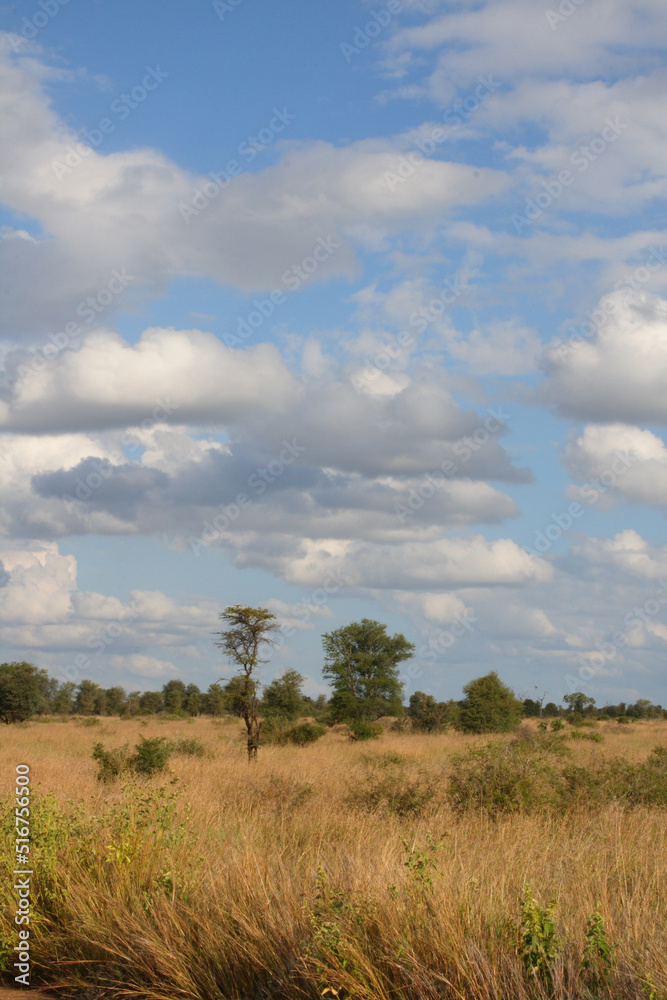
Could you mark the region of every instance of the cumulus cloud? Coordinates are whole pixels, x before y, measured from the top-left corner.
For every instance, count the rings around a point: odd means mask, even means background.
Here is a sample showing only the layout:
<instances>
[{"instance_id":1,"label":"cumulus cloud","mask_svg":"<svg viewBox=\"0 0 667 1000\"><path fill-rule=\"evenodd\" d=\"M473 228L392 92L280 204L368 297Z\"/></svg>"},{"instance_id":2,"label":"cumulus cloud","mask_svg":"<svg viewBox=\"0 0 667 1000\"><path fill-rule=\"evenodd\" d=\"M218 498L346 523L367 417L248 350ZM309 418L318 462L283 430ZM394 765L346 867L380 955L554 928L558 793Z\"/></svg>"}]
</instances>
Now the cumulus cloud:
<instances>
[{"instance_id":1,"label":"cumulus cloud","mask_svg":"<svg viewBox=\"0 0 667 1000\"><path fill-rule=\"evenodd\" d=\"M263 565L295 584L321 586L327 578L342 580L346 587L380 589L455 589L465 586L508 585L524 586L532 582L549 580L552 568L541 559L529 555L509 538L490 542L479 535L467 538L437 538L431 541L408 541L398 544L367 544L361 541L333 539L304 540L296 548L292 539L288 545L276 538L272 548L265 544L266 540L247 538L239 540L238 563L243 566L259 557L261 543L264 547Z\"/></svg>"},{"instance_id":2,"label":"cumulus cloud","mask_svg":"<svg viewBox=\"0 0 667 1000\"><path fill-rule=\"evenodd\" d=\"M391 188L384 175L400 168L400 145L390 140L365 140L340 148L326 142L282 145L283 159L255 173L244 172L217 186L208 176L196 177L153 149L105 153L88 148L73 168L58 169L78 139L54 113L43 90L44 77L38 60L14 60L5 37L0 68L3 98L0 167L5 177L3 200L12 210L39 221L45 236L9 229L0 243L0 259L8 281L3 311L6 336L28 335L73 323L85 331L102 307L108 316L122 303L125 308L136 294L160 291L173 277L198 275L248 291L277 289L287 293L307 281L355 273L354 247L414 228L432 227L435 220L464 204L475 204L499 193L507 181L499 170L427 160L421 165L418 181ZM316 265L300 276L295 270L309 257ZM279 109L286 120L290 110Z\"/></svg>"},{"instance_id":3,"label":"cumulus cloud","mask_svg":"<svg viewBox=\"0 0 667 1000\"><path fill-rule=\"evenodd\" d=\"M593 320L587 328L590 336L571 337L560 346L554 346L548 356L545 382L539 391L538 398L553 405L559 412L567 416L600 422L653 423L663 424L667 422L667 397L664 388L667 377L667 301L648 293L620 291L606 296L594 311Z\"/></svg>"},{"instance_id":4,"label":"cumulus cloud","mask_svg":"<svg viewBox=\"0 0 667 1000\"><path fill-rule=\"evenodd\" d=\"M590 484L606 493L608 501L624 501L628 503L645 503L664 509L667 504L667 447L662 439L650 431L622 424L607 425L587 425L581 433L572 433L563 455L564 465L573 477L580 482ZM570 488L571 496L585 494L585 486L582 490Z\"/></svg>"},{"instance_id":5,"label":"cumulus cloud","mask_svg":"<svg viewBox=\"0 0 667 1000\"><path fill-rule=\"evenodd\" d=\"M667 576L667 546L653 546L637 532L631 528L618 533L611 538L588 538L577 547L576 551L592 565L607 567L620 571L640 580L660 580Z\"/></svg>"},{"instance_id":6,"label":"cumulus cloud","mask_svg":"<svg viewBox=\"0 0 667 1000\"><path fill-rule=\"evenodd\" d=\"M54 542L24 542L21 546L4 541L1 547L2 563L7 571L5 583L0 589L0 644L14 656L24 657L30 649L62 679L78 680L100 666L111 667L144 677L152 677L173 672L173 664L154 655L153 648L170 649L176 656L193 655L193 648L215 621L217 605L211 600L200 596L195 603L172 598L159 591L132 590L127 602L110 595L78 590L76 558L61 553Z\"/></svg>"}]
</instances>

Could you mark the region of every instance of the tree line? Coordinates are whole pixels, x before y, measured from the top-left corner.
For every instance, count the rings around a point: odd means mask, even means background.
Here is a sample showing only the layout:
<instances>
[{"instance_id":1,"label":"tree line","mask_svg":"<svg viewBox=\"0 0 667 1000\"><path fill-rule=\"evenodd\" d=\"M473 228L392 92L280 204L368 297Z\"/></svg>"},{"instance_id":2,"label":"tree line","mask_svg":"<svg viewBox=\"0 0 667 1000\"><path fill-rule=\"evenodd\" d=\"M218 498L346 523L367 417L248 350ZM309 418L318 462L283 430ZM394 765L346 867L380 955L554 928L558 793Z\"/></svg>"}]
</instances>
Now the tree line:
<instances>
[{"instance_id":1,"label":"tree line","mask_svg":"<svg viewBox=\"0 0 667 1000\"><path fill-rule=\"evenodd\" d=\"M493 671L465 685L461 700L437 701L434 696L417 690L404 705L398 665L412 656L415 648L402 634L389 635L384 624L366 618L323 635L323 676L330 682L333 694L313 699L303 694L304 676L292 669L260 688L259 671L264 660L261 654L275 645L279 622L269 610L234 604L218 615L226 627L215 633L215 642L233 669L232 676L220 678L202 692L197 685L172 678L158 691L126 691L120 686L105 688L90 679L61 683L29 662L0 663L0 719L7 723L20 722L41 714L130 717L162 714L180 717L232 715L242 719L246 727L249 759L256 756L262 729L275 720L294 720L308 716L329 724L346 723L359 739L373 734L378 718L396 716L397 725L423 732L437 732L449 727L472 733L511 731L523 717L566 718L573 722L596 718L667 718L667 711L645 699L596 708L595 699L577 691L564 696L562 705L518 697Z\"/></svg>"}]
</instances>

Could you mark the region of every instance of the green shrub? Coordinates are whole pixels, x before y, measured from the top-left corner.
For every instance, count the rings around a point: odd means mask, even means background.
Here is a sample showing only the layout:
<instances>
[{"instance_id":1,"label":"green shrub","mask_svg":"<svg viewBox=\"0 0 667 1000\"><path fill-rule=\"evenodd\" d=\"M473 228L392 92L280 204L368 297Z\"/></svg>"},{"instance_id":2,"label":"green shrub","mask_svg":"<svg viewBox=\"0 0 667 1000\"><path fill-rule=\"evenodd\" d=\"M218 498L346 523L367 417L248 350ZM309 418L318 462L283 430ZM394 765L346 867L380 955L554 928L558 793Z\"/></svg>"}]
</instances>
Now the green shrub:
<instances>
[{"instance_id":1,"label":"green shrub","mask_svg":"<svg viewBox=\"0 0 667 1000\"><path fill-rule=\"evenodd\" d=\"M543 809L560 801L559 793L563 782L560 773L553 760L568 753L562 737L528 730L509 743L492 742L452 758L447 796L454 809L459 812L481 810L492 816L506 813L523 812Z\"/></svg>"},{"instance_id":2,"label":"green shrub","mask_svg":"<svg viewBox=\"0 0 667 1000\"><path fill-rule=\"evenodd\" d=\"M581 802L588 806L613 801L619 801L630 807L641 805L667 807L667 748L658 745L651 753L645 762L635 764L620 758L602 761L595 767L571 765L563 770L565 784L563 792L565 806Z\"/></svg>"},{"instance_id":3,"label":"green shrub","mask_svg":"<svg viewBox=\"0 0 667 1000\"><path fill-rule=\"evenodd\" d=\"M169 741L170 752L179 755L193 756L203 758L206 754L206 744L200 737L187 737L172 741Z\"/></svg>"},{"instance_id":4,"label":"green shrub","mask_svg":"<svg viewBox=\"0 0 667 1000\"><path fill-rule=\"evenodd\" d=\"M147 777L164 772L173 749L165 737L147 739L141 736L134 753L130 753L128 745L108 750L100 742L94 745L92 756L98 763L98 780L108 782L127 773L132 773Z\"/></svg>"},{"instance_id":5,"label":"green shrub","mask_svg":"<svg viewBox=\"0 0 667 1000\"><path fill-rule=\"evenodd\" d=\"M316 723L305 721L291 726L287 733L287 742L299 746L303 746L315 742L323 736L326 732L326 726Z\"/></svg>"},{"instance_id":6,"label":"green shrub","mask_svg":"<svg viewBox=\"0 0 667 1000\"><path fill-rule=\"evenodd\" d=\"M260 735L260 742L263 744L304 746L321 738L327 731L324 725L307 721L294 722L283 716L275 715L264 720Z\"/></svg>"},{"instance_id":7,"label":"green shrub","mask_svg":"<svg viewBox=\"0 0 667 1000\"><path fill-rule=\"evenodd\" d=\"M541 905L533 896L530 888L526 885L524 898L521 902L520 955L529 976L541 979L550 986L552 985L552 969L558 948L558 938L556 933L554 917L556 904L553 900L546 906Z\"/></svg>"},{"instance_id":8,"label":"green shrub","mask_svg":"<svg viewBox=\"0 0 667 1000\"><path fill-rule=\"evenodd\" d=\"M349 723L349 736L352 741L362 741L379 738L383 733L383 726L364 719L358 719Z\"/></svg>"},{"instance_id":9,"label":"green shrub","mask_svg":"<svg viewBox=\"0 0 667 1000\"><path fill-rule=\"evenodd\" d=\"M373 774L368 776L364 784L360 784L351 788L347 800L352 807L367 812L389 813L401 817L414 817L423 815L432 801L436 791L435 783L418 774L412 776L385 771L382 775Z\"/></svg>"},{"instance_id":10,"label":"green shrub","mask_svg":"<svg viewBox=\"0 0 667 1000\"><path fill-rule=\"evenodd\" d=\"M599 743L603 742L603 737L601 733L597 732L585 732L579 729L575 729L570 733L570 738L574 740L588 740Z\"/></svg>"},{"instance_id":11,"label":"green shrub","mask_svg":"<svg viewBox=\"0 0 667 1000\"><path fill-rule=\"evenodd\" d=\"M135 748L136 752L133 762L133 768L136 773L146 776L151 776L164 772L172 750L165 737L155 737L150 739L140 736L141 741Z\"/></svg>"},{"instance_id":12,"label":"green shrub","mask_svg":"<svg viewBox=\"0 0 667 1000\"><path fill-rule=\"evenodd\" d=\"M609 986L611 976L616 966L616 959L615 950L608 937L603 917L600 912L601 903L598 903L594 912L589 919L585 939L585 947L581 970L583 979L596 991L605 986Z\"/></svg>"},{"instance_id":13,"label":"green shrub","mask_svg":"<svg viewBox=\"0 0 667 1000\"><path fill-rule=\"evenodd\" d=\"M457 725L463 732L476 733L496 733L509 732L516 728L523 715L523 704L515 696L512 690L500 680L497 674L492 670L488 675L475 679L464 686L463 690L466 696L459 704L460 710Z\"/></svg>"},{"instance_id":14,"label":"green shrub","mask_svg":"<svg viewBox=\"0 0 667 1000\"><path fill-rule=\"evenodd\" d=\"M106 750L102 743L98 742L94 746L92 755L93 759L98 761L98 780L106 783L126 773L132 769L131 758L128 744L118 748Z\"/></svg>"}]
</instances>

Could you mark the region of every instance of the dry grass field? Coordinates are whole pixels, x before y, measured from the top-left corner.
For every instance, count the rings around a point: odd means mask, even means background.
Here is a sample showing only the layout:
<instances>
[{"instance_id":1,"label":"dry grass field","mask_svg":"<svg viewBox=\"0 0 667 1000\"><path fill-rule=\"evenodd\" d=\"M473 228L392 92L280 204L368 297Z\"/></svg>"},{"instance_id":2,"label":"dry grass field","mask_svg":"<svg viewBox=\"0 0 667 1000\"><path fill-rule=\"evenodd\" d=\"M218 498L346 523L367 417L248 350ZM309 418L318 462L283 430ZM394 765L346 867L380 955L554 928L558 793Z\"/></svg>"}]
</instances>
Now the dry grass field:
<instances>
[{"instance_id":1,"label":"dry grass field","mask_svg":"<svg viewBox=\"0 0 667 1000\"><path fill-rule=\"evenodd\" d=\"M2 728L0 746L5 801L13 810L12 783L17 762L30 765L33 791L34 978L68 995L93 983L100 992L85 994L150 998L282 998L315 997L496 1000L611 997L662 1000L667 996L667 812L658 806L577 801L569 808L528 810L494 817L478 810L454 812L446 794L452 757L489 740L455 733L421 735L387 732L378 740L353 744L339 726L311 746L263 747L255 765L247 764L238 724L207 719L170 721L147 720L49 721ZM173 755L165 775L129 783L99 783L92 745L135 745L140 736L199 737L206 745L206 756ZM611 721L597 725L603 742L568 739L574 762L588 766L616 756L641 763L656 746L667 747L667 722L644 721L623 727ZM526 961L526 917L520 906L529 886L541 912L555 900L554 925L548 972ZM612 958L592 965L585 938L598 902ZM13 890L5 879L2 933L5 955L15 942ZM6 807L3 862L13 865Z\"/></svg>"}]
</instances>

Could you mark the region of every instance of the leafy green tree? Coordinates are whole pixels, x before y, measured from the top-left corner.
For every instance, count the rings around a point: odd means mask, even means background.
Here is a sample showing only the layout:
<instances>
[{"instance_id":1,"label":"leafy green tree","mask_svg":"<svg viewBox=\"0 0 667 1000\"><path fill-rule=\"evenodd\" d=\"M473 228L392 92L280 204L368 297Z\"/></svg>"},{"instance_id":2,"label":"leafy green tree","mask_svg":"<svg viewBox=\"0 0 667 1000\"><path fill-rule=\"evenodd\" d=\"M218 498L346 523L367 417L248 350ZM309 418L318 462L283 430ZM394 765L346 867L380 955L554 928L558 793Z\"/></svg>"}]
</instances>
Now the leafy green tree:
<instances>
[{"instance_id":1,"label":"leafy green tree","mask_svg":"<svg viewBox=\"0 0 667 1000\"><path fill-rule=\"evenodd\" d=\"M574 692L564 696L563 701L568 707L568 712L583 714L588 711L590 712L595 706L595 699L586 695L581 692Z\"/></svg>"},{"instance_id":2,"label":"leafy green tree","mask_svg":"<svg viewBox=\"0 0 667 1000\"><path fill-rule=\"evenodd\" d=\"M261 647L277 645L273 635L280 627L275 615L265 608L254 608L240 605L228 606L218 617L230 627L214 634L221 638L214 644L242 670L237 678L239 682L236 693L238 713L246 725L248 761L256 760L262 721L258 718L258 706L256 674L262 662L268 662L260 658Z\"/></svg>"},{"instance_id":3,"label":"leafy green tree","mask_svg":"<svg viewBox=\"0 0 667 1000\"><path fill-rule=\"evenodd\" d=\"M139 702L139 708L142 713L151 714L155 714L163 710L164 706L163 693L160 691L156 692L148 691L140 695Z\"/></svg>"},{"instance_id":4,"label":"leafy green tree","mask_svg":"<svg viewBox=\"0 0 667 1000\"><path fill-rule=\"evenodd\" d=\"M186 687L183 681L179 680L169 680L163 687L163 699L165 712L176 713L183 710L186 691Z\"/></svg>"},{"instance_id":5,"label":"leafy green tree","mask_svg":"<svg viewBox=\"0 0 667 1000\"><path fill-rule=\"evenodd\" d=\"M83 679L79 684L76 691L75 700L75 710L77 714L84 715L88 715L99 714L98 710L102 691L99 685L88 679Z\"/></svg>"},{"instance_id":6,"label":"leafy green tree","mask_svg":"<svg viewBox=\"0 0 667 1000\"><path fill-rule=\"evenodd\" d=\"M523 711L525 716L530 718L532 717L540 717L540 703L530 698L523 699Z\"/></svg>"},{"instance_id":7,"label":"leafy green tree","mask_svg":"<svg viewBox=\"0 0 667 1000\"><path fill-rule=\"evenodd\" d=\"M74 682L63 682L58 688L53 698L52 705L53 713L66 715L74 713L74 697L76 686Z\"/></svg>"},{"instance_id":8,"label":"leafy green tree","mask_svg":"<svg viewBox=\"0 0 667 1000\"><path fill-rule=\"evenodd\" d=\"M398 664L410 658L415 648L402 634L388 635L385 625L373 620L363 619L322 636L325 655L324 676L332 682L334 692L330 701L330 715L333 721L375 720L384 714L402 714L402 686L398 677Z\"/></svg>"},{"instance_id":9,"label":"leafy green tree","mask_svg":"<svg viewBox=\"0 0 667 1000\"><path fill-rule=\"evenodd\" d=\"M110 715L121 715L125 709L127 698L125 690L120 686L116 686L105 690L106 702L106 712Z\"/></svg>"},{"instance_id":10,"label":"leafy green tree","mask_svg":"<svg viewBox=\"0 0 667 1000\"><path fill-rule=\"evenodd\" d=\"M46 672L25 661L12 661L12 662L0 664L0 719L6 723L27 721L35 714L42 714L48 710L49 679Z\"/></svg>"},{"instance_id":11,"label":"leafy green tree","mask_svg":"<svg viewBox=\"0 0 667 1000\"><path fill-rule=\"evenodd\" d=\"M553 702L548 702L544 707L543 712L543 716L550 718L556 718L560 713L558 706Z\"/></svg>"},{"instance_id":12,"label":"leafy green tree","mask_svg":"<svg viewBox=\"0 0 667 1000\"><path fill-rule=\"evenodd\" d=\"M248 697L257 697L257 682L251 677L249 681L244 674L233 676L222 688L224 699L224 710L230 714L243 719Z\"/></svg>"},{"instance_id":13,"label":"leafy green tree","mask_svg":"<svg viewBox=\"0 0 667 1000\"><path fill-rule=\"evenodd\" d=\"M463 689L465 697L460 703L460 717L459 726L464 732L481 733L508 732L515 728L523 714L523 705L515 696L512 690L500 680L496 672L492 671L487 675L471 681Z\"/></svg>"},{"instance_id":14,"label":"leafy green tree","mask_svg":"<svg viewBox=\"0 0 667 1000\"><path fill-rule=\"evenodd\" d=\"M305 679L297 670L288 670L281 676L273 680L264 690L261 705L263 711L268 715L278 715L290 720L294 720L302 714L304 706L301 689Z\"/></svg>"},{"instance_id":15,"label":"leafy green tree","mask_svg":"<svg viewBox=\"0 0 667 1000\"><path fill-rule=\"evenodd\" d=\"M217 717L223 715L226 710L225 692L219 683L215 682L210 685L206 693L206 709L210 715Z\"/></svg>"},{"instance_id":16,"label":"leafy green tree","mask_svg":"<svg viewBox=\"0 0 667 1000\"><path fill-rule=\"evenodd\" d=\"M183 707L189 716L198 716L202 708L202 695L200 690L197 685L191 683L186 687L184 698Z\"/></svg>"},{"instance_id":17,"label":"leafy green tree","mask_svg":"<svg viewBox=\"0 0 667 1000\"><path fill-rule=\"evenodd\" d=\"M445 728L448 705L442 702L437 702L434 696L426 694L420 691L416 691L410 696L408 714L412 724L412 728L417 731L428 732L440 731Z\"/></svg>"},{"instance_id":18,"label":"leafy green tree","mask_svg":"<svg viewBox=\"0 0 667 1000\"><path fill-rule=\"evenodd\" d=\"M126 704L123 711L123 714L132 717L138 714L140 710L140 705L141 691L132 691L127 695Z\"/></svg>"}]
</instances>

